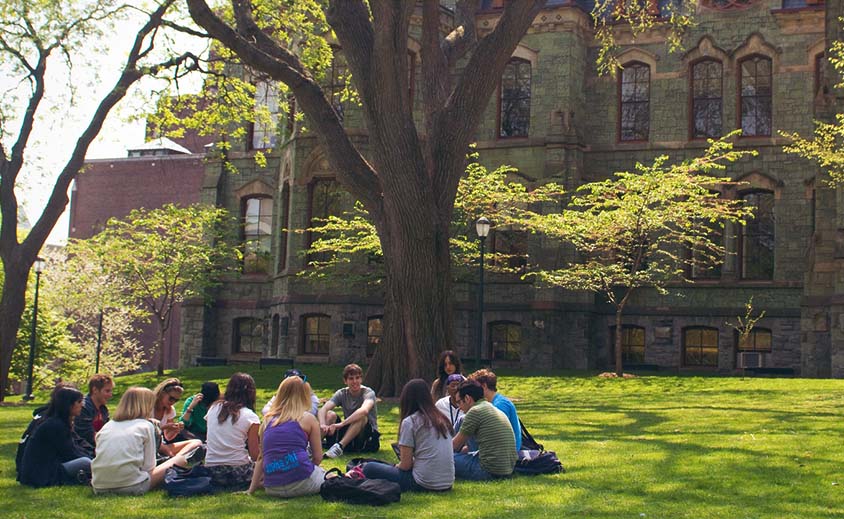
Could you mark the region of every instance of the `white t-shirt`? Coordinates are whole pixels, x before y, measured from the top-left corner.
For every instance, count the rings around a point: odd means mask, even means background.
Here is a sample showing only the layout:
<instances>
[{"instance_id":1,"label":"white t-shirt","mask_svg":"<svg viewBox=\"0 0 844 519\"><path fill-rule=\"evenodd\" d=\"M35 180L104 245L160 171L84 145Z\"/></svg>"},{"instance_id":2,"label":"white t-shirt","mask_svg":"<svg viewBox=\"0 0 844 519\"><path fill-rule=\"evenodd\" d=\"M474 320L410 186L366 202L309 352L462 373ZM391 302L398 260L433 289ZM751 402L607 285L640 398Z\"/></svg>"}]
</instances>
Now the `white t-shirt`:
<instances>
[{"instance_id":1,"label":"white t-shirt","mask_svg":"<svg viewBox=\"0 0 844 519\"><path fill-rule=\"evenodd\" d=\"M448 418L453 428L459 419L465 415L459 407L455 407L451 405L449 396L445 396L437 401L435 405L438 410Z\"/></svg>"},{"instance_id":2,"label":"white t-shirt","mask_svg":"<svg viewBox=\"0 0 844 519\"><path fill-rule=\"evenodd\" d=\"M92 462L92 487L100 490L124 488L141 483L150 477L150 471L155 468L156 458L156 446L154 425L146 419L133 419L135 420L117 421L111 420L105 424L96 436L96 456Z\"/></svg>"},{"instance_id":3,"label":"white t-shirt","mask_svg":"<svg viewBox=\"0 0 844 519\"><path fill-rule=\"evenodd\" d=\"M205 466L216 466L223 465L240 466L250 462L246 444L248 431L252 425L261 423L259 417L251 410L247 408L241 408L235 424L231 415L221 424L218 419L219 413L222 408L222 402L217 402L210 407L206 415L207 427L207 437Z\"/></svg>"}]
</instances>

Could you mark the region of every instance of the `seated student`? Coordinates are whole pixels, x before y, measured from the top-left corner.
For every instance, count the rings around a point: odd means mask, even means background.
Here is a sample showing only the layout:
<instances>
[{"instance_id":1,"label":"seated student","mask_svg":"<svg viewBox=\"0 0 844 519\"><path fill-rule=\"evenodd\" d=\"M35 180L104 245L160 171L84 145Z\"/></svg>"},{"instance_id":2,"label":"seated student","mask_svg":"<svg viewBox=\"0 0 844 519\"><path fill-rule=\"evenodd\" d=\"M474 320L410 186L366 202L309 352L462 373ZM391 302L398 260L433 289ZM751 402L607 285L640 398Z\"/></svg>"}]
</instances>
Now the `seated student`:
<instances>
[{"instance_id":1,"label":"seated student","mask_svg":"<svg viewBox=\"0 0 844 519\"><path fill-rule=\"evenodd\" d=\"M465 379L463 375L456 373L448 376L446 385L448 394L436 402L436 407L442 414L448 418L453 430L457 430L458 426L464 415L458 403L457 390L459 386Z\"/></svg>"},{"instance_id":2,"label":"seated student","mask_svg":"<svg viewBox=\"0 0 844 519\"><path fill-rule=\"evenodd\" d=\"M205 466L211 473L213 485L231 489L244 490L248 487L253 476L254 462L258 457L260 451L258 430L261 420L253 410L256 399L256 387L252 377L244 373L236 373L230 378L223 398L212 404L207 413L207 436Z\"/></svg>"},{"instance_id":3,"label":"seated student","mask_svg":"<svg viewBox=\"0 0 844 519\"><path fill-rule=\"evenodd\" d=\"M312 390L309 396L311 405L309 412L316 417L318 412L319 399ZM289 369L284 374L283 380L292 376L299 377L302 381L307 382L307 376L298 369ZM273 406L275 396L273 396L262 409L262 414L266 415Z\"/></svg>"},{"instance_id":4,"label":"seated student","mask_svg":"<svg viewBox=\"0 0 844 519\"><path fill-rule=\"evenodd\" d=\"M516 451L521 450L521 429L519 419L514 404L507 398L497 392L497 377L495 373L487 369L480 369L469 376L470 379L475 380L481 385L484 391L484 399L506 415L514 432L516 447Z\"/></svg>"},{"instance_id":5,"label":"seated student","mask_svg":"<svg viewBox=\"0 0 844 519\"><path fill-rule=\"evenodd\" d=\"M95 374L90 379L88 385L89 391L83 401L83 407L81 413L74 421L74 428L81 438L91 445L95 445L95 435L109 419L109 413L106 405L112 397L114 385L111 375Z\"/></svg>"},{"instance_id":6,"label":"seated student","mask_svg":"<svg viewBox=\"0 0 844 519\"><path fill-rule=\"evenodd\" d=\"M78 484L86 481L91 469L91 459L77 448L73 439L73 420L82 410L83 394L75 388L63 386L54 390L42 422L28 440L23 453L18 480L23 484L35 487L43 487L67 484Z\"/></svg>"},{"instance_id":7,"label":"seated student","mask_svg":"<svg viewBox=\"0 0 844 519\"><path fill-rule=\"evenodd\" d=\"M437 367L437 377L433 382L431 388L431 393L435 400L437 400L447 395L447 378L452 375L462 373L462 364L458 355L453 350L447 350L442 352Z\"/></svg>"},{"instance_id":8,"label":"seated student","mask_svg":"<svg viewBox=\"0 0 844 519\"><path fill-rule=\"evenodd\" d=\"M380 463L368 463L363 466L364 475L368 478L386 479L398 483L402 491L417 490L443 491L451 489L454 482L454 461L452 449L452 431L446 417L436 410L427 383L421 379L413 379L404 386L400 400L400 419L399 436L400 462L394 466Z\"/></svg>"},{"instance_id":9,"label":"seated student","mask_svg":"<svg viewBox=\"0 0 844 519\"><path fill-rule=\"evenodd\" d=\"M251 484L247 491L250 495L262 485L268 495L286 498L317 494L324 480L325 470L319 466L323 458L320 427L316 418L309 412L311 388L303 379L297 376L284 378L273 400L273 405L264 416L259 433L261 444L261 452L255 466Z\"/></svg>"},{"instance_id":10,"label":"seated student","mask_svg":"<svg viewBox=\"0 0 844 519\"><path fill-rule=\"evenodd\" d=\"M156 400L155 394L150 389L139 387L130 387L122 396L110 421L104 425L96 437L97 445L97 454L92 463L92 487L96 494L110 493L128 495L141 495L163 483L166 470L174 465L187 466L187 461L184 453L180 453L156 467L156 456L157 444L155 426L150 420Z\"/></svg>"},{"instance_id":11,"label":"seated student","mask_svg":"<svg viewBox=\"0 0 844 519\"><path fill-rule=\"evenodd\" d=\"M453 439L455 474L457 479L484 480L511 475L517 461L517 453L512 429L506 416L483 398L483 389L478 382L470 379L462 383L458 390L460 405L465 414L460 430ZM470 437L478 443L478 450L471 453L461 452Z\"/></svg>"},{"instance_id":12,"label":"seated student","mask_svg":"<svg viewBox=\"0 0 844 519\"><path fill-rule=\"evenodd\" d=\"M206 381L201 386L200 393L187 398L183 406L182 414L180 420L184 425L184 431L205 442L207 434L207 427L206 416L209 407L219 399L220 395L219 385L211 381Z\"/></svg>"},{"instance_id":13,"label":"seated student","mask_svg":"<svg viewBox=\"0 0 844 519\"><path fill-rule=\"evenodd\" d=\"M377 452L380 448L377 418L376 395L372 389L362 385L363 371L357 364L348 364L343 371L343 379L347 387L337 390L331 398L318 412L318 417L322 434L328 442L334 442L325 454L330 458L340 457L346 449L351 452ZM339 405L343 410L344 418L341 422L333 409Z\"/></svg>"},{"instance_id":14,"label":"seated student","mask_svg":"<svg viewBox=\"0 0 844 519\"><path fill-rule=\"evenodd\" d=\"M174 405L181 397L184 390L178 378L168 378L157 385L154 391L156 398L152 417L158 420L163 438L159 451L163 455L172 457L181 452L189 452L202 445L200 440L181 440L177 439L184 428L184 423L175 420L177 415Z\"/></svg>"}]
</instances>

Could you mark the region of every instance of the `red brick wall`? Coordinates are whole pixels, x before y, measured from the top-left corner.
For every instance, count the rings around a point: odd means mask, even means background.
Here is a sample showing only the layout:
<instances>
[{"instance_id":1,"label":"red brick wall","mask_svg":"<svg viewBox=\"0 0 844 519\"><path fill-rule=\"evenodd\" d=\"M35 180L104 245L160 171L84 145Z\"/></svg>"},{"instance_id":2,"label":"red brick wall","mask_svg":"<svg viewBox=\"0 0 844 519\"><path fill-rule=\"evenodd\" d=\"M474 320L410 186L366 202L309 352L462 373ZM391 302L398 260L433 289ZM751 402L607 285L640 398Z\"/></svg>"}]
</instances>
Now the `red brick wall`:
<instances>
[{"instance_id":1,"label":"red brick wall","mask_svg":"<svg viewBox=\"0 0 844 519\"><path fill-rule=\"evenodd\" d=\"M132 210L138 208L154 209L168 203L187 205L199 202L204 170L201 154L188 156L183 155L92 160L86 162L86 169L78 176L71 195L69 237L83 239L90 237L111 217L122 218ZM179 347L180 309L176 307L165 343L165 367L172 368L178 365ZM155 343L156 333L154 325L141 323L138 327L141 331L139 341L148 348ZM154 359L150 359L147 369L153 369L156 364Z\"/></svg>"}]
</instances>

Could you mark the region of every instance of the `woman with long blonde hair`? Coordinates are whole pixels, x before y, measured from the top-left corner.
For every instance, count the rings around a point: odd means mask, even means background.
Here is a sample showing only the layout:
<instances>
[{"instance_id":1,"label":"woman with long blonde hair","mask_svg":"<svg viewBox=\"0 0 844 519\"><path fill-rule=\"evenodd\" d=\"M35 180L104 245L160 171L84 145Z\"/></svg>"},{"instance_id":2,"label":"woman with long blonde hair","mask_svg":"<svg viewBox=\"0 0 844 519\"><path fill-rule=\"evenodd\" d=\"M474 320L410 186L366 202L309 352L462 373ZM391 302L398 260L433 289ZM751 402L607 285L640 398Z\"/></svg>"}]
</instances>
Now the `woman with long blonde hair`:
<instances>
[{"instance_id":1,"label":"woman with long blonde hair","mask_svg":"<svg viewBox=\"0 0 844 519\"><path fill-rule=\"evenodd\" d=\"M91 465L92 471L92 486L95 493L111 493L133 495L141 495L163 483L166 470L174 465L186 466L188 462L182 452L156 467L156 452L157 446L155 427L150 420L156 401L155 393L147 388L139 387L130 387L123 395L112 417L96 435L96 455Z\"/></svg>"},{"instance_id":2,"label":"woman with long blonde hair","mask_svg":"<svg viewBox=\"0 0 844 519\"><path fill-rule=\"evenodd\" d=\"M158 384L153 391L155 398L154 407L151 417L157 419L164 439L158 451L163 455L172 457L179 453L189 452L201 446L201 440L186 440L180 436L185 424L176 419L177 415L174 405L182 396L184 389L178 378L167 378Z\"/></svg>"},{"instance_id":3,"label":"woman with long blonde hair","mask_svg":"<svg viewBox=\"0 0 844 519\"><path fill-rule=\"evenodd\" d=\"M261 452L255 468L248 494L263 486L269 495L286 498L308 495L318 493L326 472L319 465L323 459L319 422L309 411L311 406L310 399L311 387L299 377L288 377L280 384L271 408L265 416L259 430L259 436L261 443ZM309 446L312 454L307 454Z\"/></svg>"}]
</instances>

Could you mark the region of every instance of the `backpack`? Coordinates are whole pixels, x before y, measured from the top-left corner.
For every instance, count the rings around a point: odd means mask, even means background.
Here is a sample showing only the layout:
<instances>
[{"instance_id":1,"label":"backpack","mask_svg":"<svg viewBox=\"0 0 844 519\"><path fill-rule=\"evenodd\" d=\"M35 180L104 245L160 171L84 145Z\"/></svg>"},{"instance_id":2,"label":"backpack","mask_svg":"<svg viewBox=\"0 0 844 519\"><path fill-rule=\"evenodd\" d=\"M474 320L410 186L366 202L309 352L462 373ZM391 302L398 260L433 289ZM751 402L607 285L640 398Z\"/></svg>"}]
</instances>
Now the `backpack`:
<instances>
[{"instance_id":1,"label":"backpack","mask_svg":"<svg viewBox=\"0 0 844 519\"><path fill-rule=\"evenodd\" d=\"M33 410L33 418L22 435L19 441L16 453L15 462L15 466L17 475L16 480L19 481L22 462L26 446L29 440L35 432L38 427L46 420L43 414L46 410L46 405Z\"/></svg>"},{"instance_id":2,"label":"backpack","mask_svg":"<svg viewBox=\"0 0 844 519\"><path fill-rule=\"evenodd\" d=\"M544 446L538 443L528 431L525 426L523 422L519 418L519 423L521 431L522 446L522 450L535 450L540 452L544 451Z\"/></svg>"},{"instance_id":3,"label":"backpack","mask_svg":"<svg viewBox=\"0 0 844 519\"><path fill-rule=\"evenodd\" d=\"M190 469L175 466L167 469L165 473L164 484L164 488L170 497L184 497L208 494L212 493L215 489L212 483L212 479L208 470L203 465L198 465Z\"/></svg>"},{"instance_id":4,"label":"backpack","mask_svg":"<svg viewBox=\"0 0 844 519\"><path fill-rule=\"evenodd\" d=\"M521 450L519 453L519 459L515 465L514 472L519 474L528 475L553 474L566 472L554 451L525 450Z\"/></svg>"},{"instance_id":5,"label":"backpack","mask_svg":"<svg viewBox=\"0 0 844 519\"><path fill-rule=\"evenodd\" d=\"M399 484L391 481L380 479L354 479L344 476L338 468L332 468L326 474L326 478L320 489L320 494L325 501L341 501L351 504L362 504L380 506L400 501L401 491ZM334 477L327 477L332 473Z\"/></svg>"}]
</instances>

